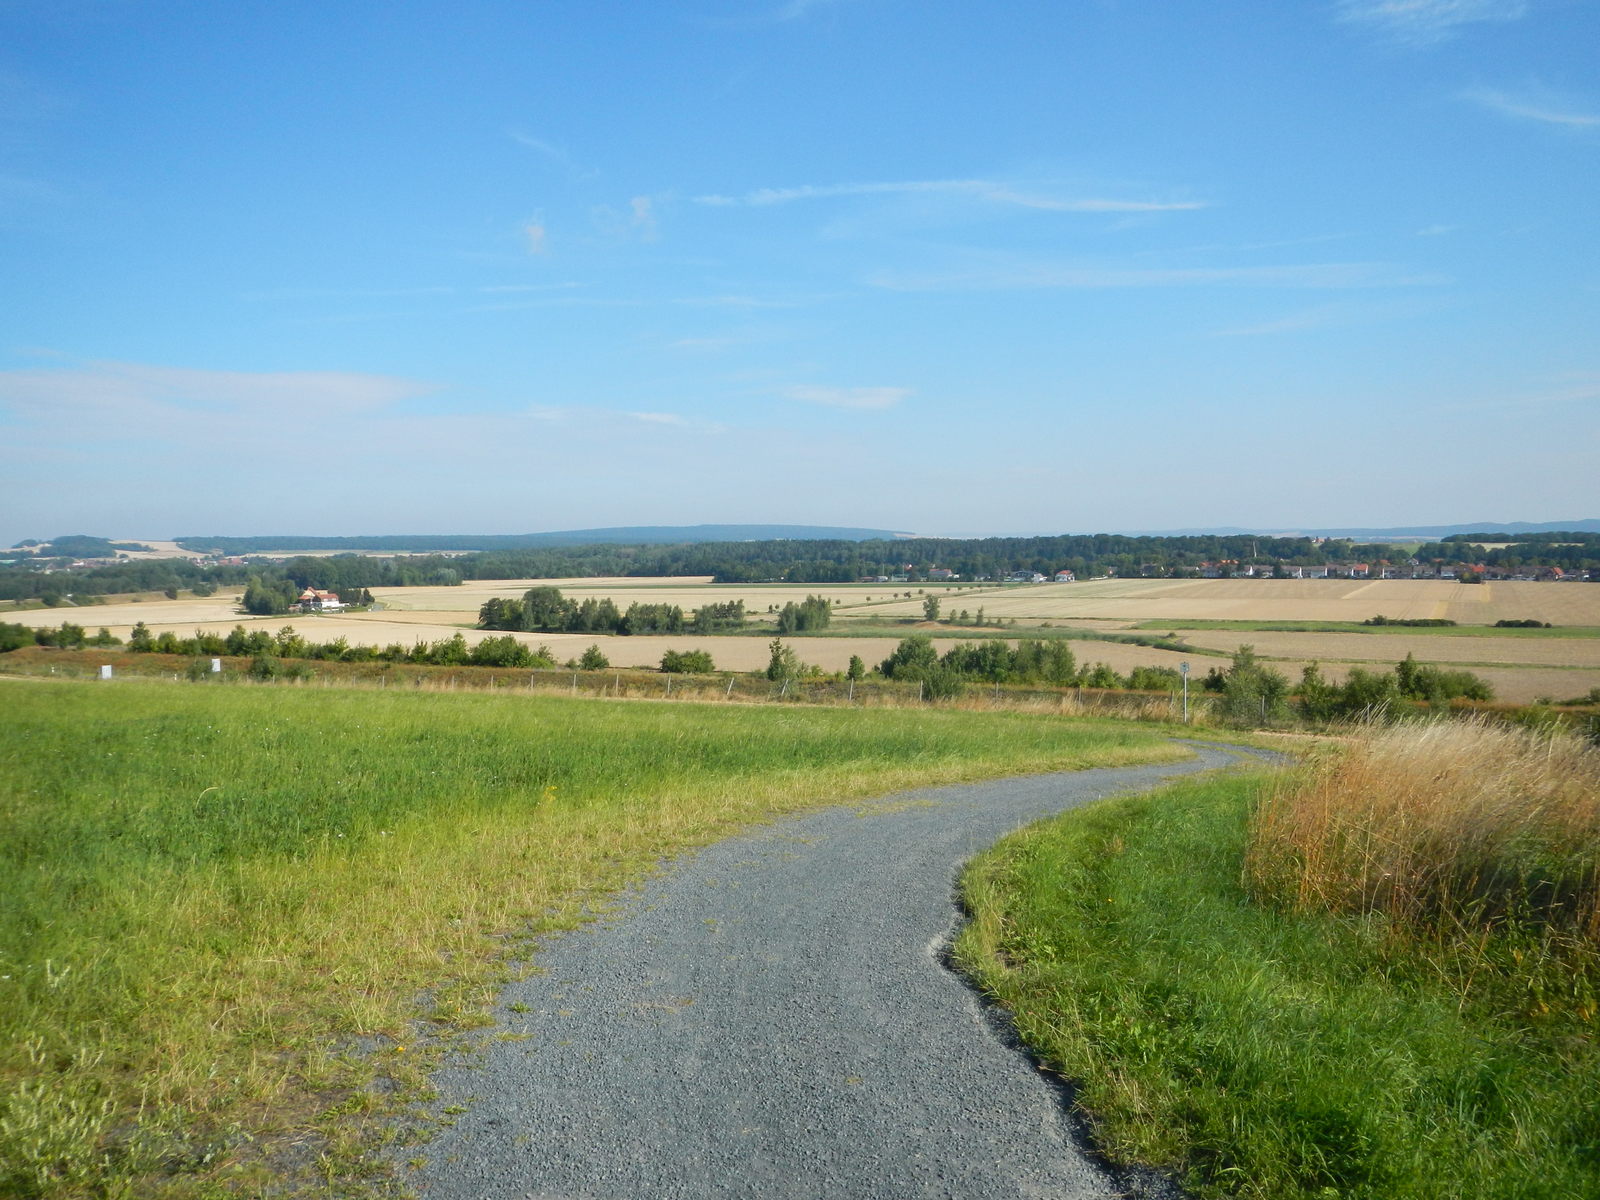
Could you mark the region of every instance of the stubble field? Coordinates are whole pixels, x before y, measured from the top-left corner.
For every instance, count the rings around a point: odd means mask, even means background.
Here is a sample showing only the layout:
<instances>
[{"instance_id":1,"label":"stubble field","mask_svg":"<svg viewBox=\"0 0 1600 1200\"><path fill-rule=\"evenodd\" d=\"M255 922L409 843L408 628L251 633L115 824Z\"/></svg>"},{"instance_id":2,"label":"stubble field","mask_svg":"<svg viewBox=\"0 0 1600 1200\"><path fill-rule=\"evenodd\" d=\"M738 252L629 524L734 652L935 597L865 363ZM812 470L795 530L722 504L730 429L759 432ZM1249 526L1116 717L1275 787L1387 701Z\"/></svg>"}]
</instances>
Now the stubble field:
<instances>
[{"instance_id":1,"label":"stubble field","mask_svg":"<svg viewBox=\"0 0 1600 1200\"><path fill-rule=\"evenodd\" d=\"M237 594L18 612L4 618L37 627L73 621L93 630L103 625L124 639L139 620L156 633L226 632L236 624L277 630L288 624L307 640L381 646L443 640L460 632L470 644L492 634L472 629L479 606L492 597L517 597L533 586L555 586L571 599L610 597L623 611L633 602L677 604L688 614L706 603L743 600L757 636L622 637L591 634L516 634L528 646L548 645L559 662L573 659L596 642L617 667L654 667L666 650L704 649L720 670L747 671L765 667L772 615L786 603L817 594L835 602L833 626L827 634L793 639L801 660L829 672L843 671L853 654L872 666L886 658L900 638L919 631L950 638L995 632L922 622L925 595L938 595L944 616L982 611L987 622L1004 620L1012 637L1059 636L1071 630L1117 632L1148 622L1168 623L1194 650L1188 653L1103 641L1075 642L1079 662L1104 662L1123 674L1135 666L1174 666L1187 659L1198 676L1245 643L1293 678L1313 660L1336 682L1353 666L1382 669L1413 653L1418 661L1472 670L1492 685L1499 699L1515 702L1576 697L1600 685L1600 637L1571 636L1577 630L1600 629L1600 587L1579 583L1315 580L1103 580L1070 584L1006 585L717 585L704 578L583 579L471 581L461 586L376 589L377 611L289 617L252 617L239 613ZM1387 629L1376 633L1186 628L1185 621L1359 622L1379 614L1395 619L1451 619L1472 630ZM1502 619L1546 621L1559 628L1498 636L1485 628Z\"/></svg>"}]
</instances>

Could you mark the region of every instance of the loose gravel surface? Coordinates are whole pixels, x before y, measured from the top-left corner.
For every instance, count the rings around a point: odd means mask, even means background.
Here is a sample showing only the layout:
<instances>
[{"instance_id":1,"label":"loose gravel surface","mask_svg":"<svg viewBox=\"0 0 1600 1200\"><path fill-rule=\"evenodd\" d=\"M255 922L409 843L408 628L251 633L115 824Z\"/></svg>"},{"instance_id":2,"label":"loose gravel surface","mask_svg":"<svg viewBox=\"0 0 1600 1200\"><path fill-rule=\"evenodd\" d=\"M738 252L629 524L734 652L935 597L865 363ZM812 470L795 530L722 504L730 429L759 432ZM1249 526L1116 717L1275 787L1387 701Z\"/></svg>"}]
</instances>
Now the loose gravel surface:
<instances>
[{"instance_id":1,"label":"loose gravel surface","mask_svg":"<svg viewBox=\"0 0 1600 1200\"><path fill-rule=\"evenodd\" d=\"M791 819L712 846L649 881L601 922L550 942L537 956L542 972L510 987L502 998L498 1025L463 1062L439 1075L440 1107L466 1107L426 1148L426 1165L401 1172L429 1200L504 1198L611 1200L729 1197L908 1198L1115 1197L1130 1186L1088 1158L1059 1089L1010 1043L1003 1024L945 964L945 949L959 918L953 887L962 862L1021 824L1112 794L1148 789L1171 777L1235 761L1217 748L1200 747L1194 761L1031 777L921 791Z\"/></svg>"}]
</instances>

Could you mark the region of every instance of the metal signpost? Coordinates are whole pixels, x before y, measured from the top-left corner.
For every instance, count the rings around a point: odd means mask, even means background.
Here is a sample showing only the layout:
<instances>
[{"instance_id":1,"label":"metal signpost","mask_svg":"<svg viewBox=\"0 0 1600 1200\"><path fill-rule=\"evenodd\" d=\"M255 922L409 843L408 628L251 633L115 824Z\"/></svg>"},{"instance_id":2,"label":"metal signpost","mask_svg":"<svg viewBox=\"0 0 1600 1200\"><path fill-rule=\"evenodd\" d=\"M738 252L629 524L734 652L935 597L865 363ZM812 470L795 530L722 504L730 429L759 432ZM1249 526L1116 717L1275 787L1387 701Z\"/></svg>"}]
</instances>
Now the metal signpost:
<instances>
[{"instance_id":1,"label":"metal signpost","mask_svg":"<svg viewBox=\"0 0 1600 1200\"><path fill-rule=\"evenodd\" d=\"M1186 660L1180 663L1182 689L1183 724L1187 724L1189 719L1188 681L1189 664Z\"/></svg>"}]
</instances>

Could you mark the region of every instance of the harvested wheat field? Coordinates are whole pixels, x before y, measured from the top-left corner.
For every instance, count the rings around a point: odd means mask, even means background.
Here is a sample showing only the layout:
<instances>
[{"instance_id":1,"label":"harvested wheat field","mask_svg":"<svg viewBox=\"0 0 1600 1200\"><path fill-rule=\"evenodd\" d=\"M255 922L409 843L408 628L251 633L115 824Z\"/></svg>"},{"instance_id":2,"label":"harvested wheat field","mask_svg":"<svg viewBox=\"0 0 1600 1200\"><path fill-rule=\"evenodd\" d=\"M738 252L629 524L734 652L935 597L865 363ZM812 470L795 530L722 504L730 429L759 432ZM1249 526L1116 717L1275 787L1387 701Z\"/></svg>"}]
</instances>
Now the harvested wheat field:
<instances>
[{"instance_id":1,"label":"harvested wheat field","mask_svg":"<svg viewBox=\"0 0 1600 1200\"><path fill-rule=\"evenodd\" d=\"M83 626L92 632L103 625L122 637L136 622L143 621L154 631L186 629L192 631L195 624L220 620L237 612L242 588L206 597L189 597L176 600L112 601L107 604L25 610L5 615L5 620L34 628L53 627L69 622Z\"/></svg>"},{"instance_id":2,"label":"harvested wheat field","mask_svg":"<svg viewBox=\"0 0 1600 1200\"><path fill-rule=\"evenodd\" d=\"M1393 663L1412 653L1418 660L1442 664L1494 664L1600 668L1600 638L1538 638L1429 636L1425 631L1387 632L1377 634L1215 630L1180 631L1183 640L1196 646L1231 652L1242 644L1252 644L1260 655L1279 658L1314 658L1348 662Z\"/></svg>"},{"instance_id":3,"label":"harvested wheat field","mask_svg":"<svg viewBox=\"0 0 1600 1200\"><path fill-rule=\"evenodd\" d=\"M1491 625L1499 619L1536 619L1558 625L1600 625L1600 587L1577 583L1499 582L1475 585L1429 580L1112 580L1081 583L1023 585L942 596L945 607L984 607L986 616L1025 620L1084 618L1132 620L1225 620L1362 621L1379 614L1398 619L1450 619L1462 624ZM908 617L921 611L921 597L880 606L879 613Z\"/></svg>"}]
</instances>

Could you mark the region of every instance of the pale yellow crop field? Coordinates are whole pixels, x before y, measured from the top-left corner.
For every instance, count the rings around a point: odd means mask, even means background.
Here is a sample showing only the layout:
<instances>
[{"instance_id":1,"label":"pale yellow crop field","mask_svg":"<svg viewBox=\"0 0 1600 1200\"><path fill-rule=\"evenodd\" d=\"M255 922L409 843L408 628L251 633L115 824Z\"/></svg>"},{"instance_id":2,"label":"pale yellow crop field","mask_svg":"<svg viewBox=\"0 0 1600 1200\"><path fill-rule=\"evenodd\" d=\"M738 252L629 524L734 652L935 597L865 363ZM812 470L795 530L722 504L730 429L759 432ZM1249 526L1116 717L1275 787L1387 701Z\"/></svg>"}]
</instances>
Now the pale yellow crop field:
<instances>
[{"instance_id":1,"label":"pale yellow crop field","mask_svg":"<svg viewBox=\"0 0 1600 1200\"><path fill-rule=\"evenodd\" d=\"M1450 619L1462 624L1491 624L1500 619L1535 619L1559 625L1600 625L1600 586L1578 583L1497 582L1475 585L1433 580L1110 580L1065 584L1045 583L940 595L945 614L952 608L984 608L986 617L1027 620L1077 618L1132 621L1174 619L1321 621L1361 621L1380 614L1397 619ZM921 613L922 596L878 607L884 615L909 616Z\"/></svg>"},{"instance_id":2,"label":"pale yellow crop field","mask_svg":"<svg viewBox=\"0 0 1600 1200\"><path fill-rule=\"evenodd\" d=\"M1387 633L1383 634L1192 630L1181 635L1189 644L1231 652L1242 644L1252 644L1260 655L1288 658L1318 658L1335 661L1395 663L1411 653L1420 661L1439 663L1544 665L1562 667L1590 667L1600 671L1600 638L1575 638L1559 639L1431 636L1421 633Z\"/></svg>"},{"instance_id":3,"label":"pale yellow crop field","mask_svg":"<svg viewBox=\"0 0 1600 1200\"><path fill-rule=\"evenodd\" d=\"M1381 613L1393 618L1447 617L1468 625L1529 618L1557 624L1600 626L1600 585L1514 582L1470 585L1436 581L1258 580L1107 580L1082 583L953 588L930 585L947 617L961 610L1019 622L1018 635L1041 622L1111 628L1146 619L1359 620ZM836 600L835 626L846 628L853 616L920 618L924 596L915 585L713 585L706 579L475 580L459 587L373 589L379 612L251 618L238 612L238 594L16 612L5 617L37 628L69 621L127 638L134 623L142 620L154 633L226 632L238 624L274 632L287 625L310 641L380 646L444 640L460 632L471 645L495 633L472 629L479 607L490 597L517 597L533 586L557 586L571 599L607 596L624 609L633 602L677 604L687 613L711 601L742 600L753 618L813 594ZM1422 662L1464 665L1491 684L1502 701L1527 702L1543 696L1567 699L1600 685L1600 639L1449 637L1416 632L1375 634L1194 630L1182 635L1195 646L1226 652L1249 643L1293 680L1308 661L1319 660L1327 677L1338 682L1352 664L1386 670L1410 651ZM719 670L760 670L768 660L767 640L761 637L645 636L515 633L528 646L548 645L560 662L577 656L595 642L618 667L654 667L666 649L709 651ZM873 667L918 627L909 624L876 638L806 637L791 640L801 660L829 672L842 671L853 653ZM1168 651L1106 642L1074 641L1079 663L1103 662L1124 674L1137 665L1174 667L1186 656ZM1190 654L1193 682L1226 659ZM954 643L940 638L941 652Z\"/></svg>"},{"instance_id":4,"label":"pale yellow crop field","mask_svg":"<svg viewBox=\"0 0 1600 1200\"><path fill-rule=\"evenodd\" d=\"M35 628L60 626L64 621L82 625L92 633L102 625L122 637L136 622L143 621L155 632L171 629L192 628L194 624L219 620L237 612L242 589L203 598L188 597L173 601L164 599L135 602L113 602L101 605L36 609L4 614L4 620Z\"/></svg>"}]
</instances>

